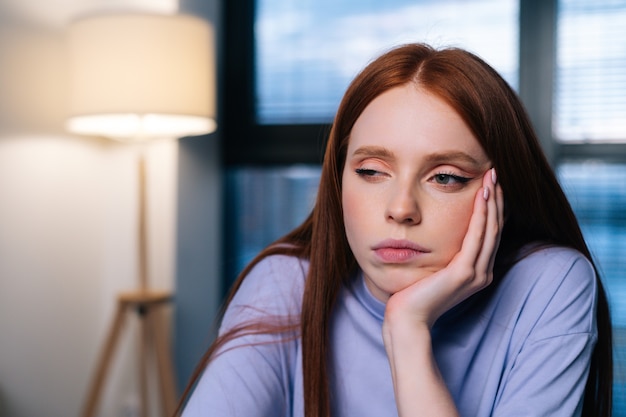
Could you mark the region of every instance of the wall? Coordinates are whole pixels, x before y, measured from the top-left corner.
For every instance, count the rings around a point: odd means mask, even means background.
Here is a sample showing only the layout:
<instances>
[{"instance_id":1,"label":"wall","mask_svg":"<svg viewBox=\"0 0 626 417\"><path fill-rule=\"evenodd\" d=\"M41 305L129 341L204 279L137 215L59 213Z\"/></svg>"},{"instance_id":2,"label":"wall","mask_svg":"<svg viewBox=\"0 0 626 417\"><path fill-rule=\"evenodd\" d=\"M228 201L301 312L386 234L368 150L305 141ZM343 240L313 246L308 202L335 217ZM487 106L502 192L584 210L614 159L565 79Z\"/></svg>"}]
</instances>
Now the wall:
<instances>
[{"instance_id":1,"label":"wall","mask_svg":"<svg viewBox=\"0 0 626 417\"><path fill-rule=\"evenodd\" d=\"M174 322L174 352L179 386L182 390L187 383L199 359L212 340L216 314L218 310L222 292L221 244L222 240L221 217L222 177L220 161L220 135L218 114L218 131L208 137L186 138L179 141L178 202L178 220L176 300ZM200 16L213 23L216 36L217 61L221 63L220 38L220 2L216 0L180 0L180 11ZM219 81L221 68L218 64L217 75ZM218 97L221 93L219 82L217 87Z\"/></svg>"},{"instance_id":2,"label":"wall","mask_svg":"<svg viewBox=\"0 0 626 417\"><path fill-rule=\"evenodd\" d=\"M67 417L79 414L95 362L111 320L117 293L136 286L136 154L133 148L102 139L77 137L65 133L63 126L65 94L64 29L56 23L51 25L13 10L4 1L0 6L0 161L0 416L15 417L51 416ZM151 280L154 287L169 289L174 286L178 147L177 142L166 141L152 146L148 151L150 218ZM102 406L101 416L122 416L137 398L134 363L136 359L134 323L129 324L112 370ZM14 3L23 9L36 10L44 4L34 0L21 0ZM82 1L81 12L97 3ZM70 5L71 1L55 3L56 10ZM76 11L68 7L64 18Z\"/></svg>"}]
</instances>

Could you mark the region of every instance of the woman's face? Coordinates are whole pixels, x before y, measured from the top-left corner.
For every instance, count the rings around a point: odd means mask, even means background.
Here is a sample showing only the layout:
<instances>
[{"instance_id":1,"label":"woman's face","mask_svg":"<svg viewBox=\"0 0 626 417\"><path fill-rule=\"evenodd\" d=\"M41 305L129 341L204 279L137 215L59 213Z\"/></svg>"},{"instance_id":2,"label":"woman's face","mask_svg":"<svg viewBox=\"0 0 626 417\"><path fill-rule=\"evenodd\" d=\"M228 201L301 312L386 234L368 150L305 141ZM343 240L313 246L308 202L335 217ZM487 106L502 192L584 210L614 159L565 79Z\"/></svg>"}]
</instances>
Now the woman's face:
<instances>
[{"instance_id":1,"label":"woman's face","mask_svg":"<svg viewBox=\"0 0 626 417\"><path fill-rule=\"evenodd\" d=\"M468 227L476 194L482 183L482 175L491 167L491 163L481 146L457 113L442 100L410 84L387 91L372 101L358 118L351 132L342 180L342 195L343 213L348 242L363 272L369 290L380 300L386 302L390 295L445 267L459 250Z\"/></svg>"}]
</instances>

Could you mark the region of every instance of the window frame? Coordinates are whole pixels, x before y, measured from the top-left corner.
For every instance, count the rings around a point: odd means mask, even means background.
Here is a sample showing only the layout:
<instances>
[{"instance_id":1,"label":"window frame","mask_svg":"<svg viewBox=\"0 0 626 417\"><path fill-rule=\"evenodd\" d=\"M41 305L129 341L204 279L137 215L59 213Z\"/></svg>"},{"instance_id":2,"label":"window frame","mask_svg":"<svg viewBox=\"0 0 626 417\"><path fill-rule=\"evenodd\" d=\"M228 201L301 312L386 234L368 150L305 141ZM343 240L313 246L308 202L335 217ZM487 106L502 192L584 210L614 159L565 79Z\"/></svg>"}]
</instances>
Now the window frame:
<instances>
[{"instance_id":1,"label":"window frame","mask_svg":"<svg viewBox=\"0 0 626 417\"><path fill-rule=\"evenodd\" d=\"M224 91L221 107L223 113L221 126L223 135L222 152L223 163L228 166L237 165L284 165L296 163L313 164L321 164L330 124L266 125L256 124L254 95L255 89L254 64L254 0L240 0L224 2L224 34L223 38L224 64L223 79Z\"/></svg>"}]
</instances>

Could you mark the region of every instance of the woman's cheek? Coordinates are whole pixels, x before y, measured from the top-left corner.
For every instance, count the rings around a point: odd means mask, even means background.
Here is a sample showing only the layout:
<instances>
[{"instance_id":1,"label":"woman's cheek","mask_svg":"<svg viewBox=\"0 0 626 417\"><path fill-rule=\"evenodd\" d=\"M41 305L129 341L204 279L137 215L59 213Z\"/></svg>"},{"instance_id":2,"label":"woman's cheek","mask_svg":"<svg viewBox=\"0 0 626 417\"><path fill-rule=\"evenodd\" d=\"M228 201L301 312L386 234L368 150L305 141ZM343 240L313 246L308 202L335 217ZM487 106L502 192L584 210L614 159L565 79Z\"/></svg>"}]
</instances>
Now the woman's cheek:
<instances>
[{"instance_id":1,"label":"woman's cheek","mask_svg":"<svg viewBox=\"0 0 626 417\"><path fill-rule=\"evenodd\" d=\"M447 235L446 239L449 247L447 263L451 261L454 256L459 252L468 229L473 209L473 201L467 201L465 200L454 205L448 205L439 209L440 217L442 221L441 227L448 232L441 235Z\"/></svg>"}]
</instances>

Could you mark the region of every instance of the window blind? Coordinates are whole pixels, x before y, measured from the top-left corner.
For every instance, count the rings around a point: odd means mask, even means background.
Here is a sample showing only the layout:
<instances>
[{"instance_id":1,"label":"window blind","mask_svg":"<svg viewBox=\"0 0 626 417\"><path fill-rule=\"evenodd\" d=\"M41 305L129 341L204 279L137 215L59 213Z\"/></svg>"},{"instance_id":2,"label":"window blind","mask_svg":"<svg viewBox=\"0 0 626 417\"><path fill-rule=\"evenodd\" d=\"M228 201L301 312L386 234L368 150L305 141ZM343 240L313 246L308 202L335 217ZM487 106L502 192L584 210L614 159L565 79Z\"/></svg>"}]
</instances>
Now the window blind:
<instances>
[{"instance_id":1,"label":"window blind","mask_svg":"<svg viewBox=\"0 0 626 417\"><path fill-rule=\"evenodd\" d=\"M614 331L614 355L615 367L614 396L614 417L626 417L626 411L626 209L626 182L626 164L611 164L596 160L561 163L557 169L557 174L580 223L584 235L600 273L609 299Z\"/></svg>"},{"instance_id":2,"label":"window blind","mask_svg":"<svg viewBox=\"0 0 626 417\"><path fill-rule=\"evenodd\" d=\"M560 141L569 142L626 142L626 0L559 0L558 6L557 39L557 56L553 128L555 137Z\"/></svg>"}]
</instances>

